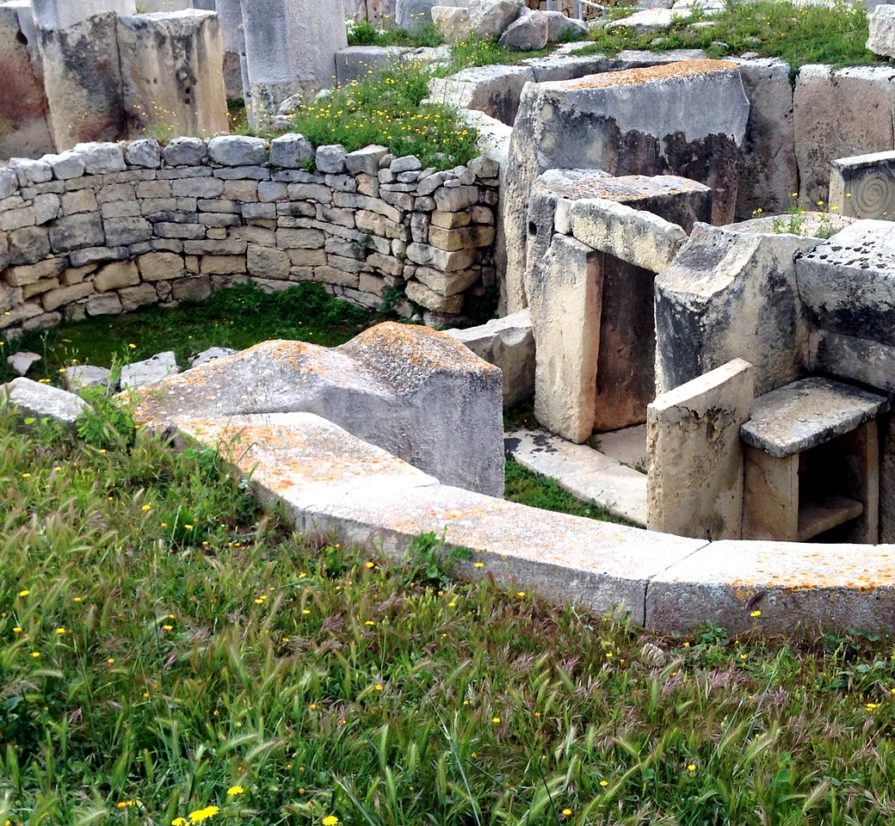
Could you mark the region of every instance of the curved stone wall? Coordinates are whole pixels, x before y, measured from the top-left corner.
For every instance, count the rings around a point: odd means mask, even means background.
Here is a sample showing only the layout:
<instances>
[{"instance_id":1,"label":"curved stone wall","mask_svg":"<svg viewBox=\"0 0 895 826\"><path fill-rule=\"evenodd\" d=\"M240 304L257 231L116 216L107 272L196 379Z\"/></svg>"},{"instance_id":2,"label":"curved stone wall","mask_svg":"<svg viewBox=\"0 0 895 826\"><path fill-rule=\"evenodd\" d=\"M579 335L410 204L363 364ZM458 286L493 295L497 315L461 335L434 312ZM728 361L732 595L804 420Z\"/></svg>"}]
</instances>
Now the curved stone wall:
<instances>
[{"instance_id":1,"label":"curved stone wall","mask_svg":"<svg viewBox=\"0 0 895 826\"><path fill-rule=\"evenodd\" d=\"M494 208L498 199L498 165L485 157L446 172L424 169L415 157L395 158L380 146L347 153L339 146L314 148L300 135L284 135L271 141L230 135L211 139L177 138L163 147L148 138L128 143L81 144L69 151L35 160L15 159L0 169L0 333L7 335L91 316L128 312L146 305L205 299L214 289L250 279L269 289L283 289L298 281L318 281L335 295L371 308L379 307L387 288L406 296L403 312L421 308L428 323L441 323L462 313L465 295L493 284Z\"/></svg>"}]
</instances>

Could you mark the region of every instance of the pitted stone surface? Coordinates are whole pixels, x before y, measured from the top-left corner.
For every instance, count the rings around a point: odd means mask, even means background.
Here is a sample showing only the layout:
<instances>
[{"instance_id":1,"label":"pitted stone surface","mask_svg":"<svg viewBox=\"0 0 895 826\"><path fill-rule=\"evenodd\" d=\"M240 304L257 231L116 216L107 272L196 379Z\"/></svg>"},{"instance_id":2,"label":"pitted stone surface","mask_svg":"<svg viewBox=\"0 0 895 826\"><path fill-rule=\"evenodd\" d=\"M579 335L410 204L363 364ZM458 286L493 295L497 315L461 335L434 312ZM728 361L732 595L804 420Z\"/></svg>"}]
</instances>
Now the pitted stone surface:
<instances>
[{"instance_id":1,"label":"pitted stone surface","mask_svg":"<svg viewBox=\"0 0 895 826\"><path fill-rule=\"evenodd\" d=\"M854 429L888 410L888 400L884 397L841 382L817 377L794 382L756 399L748 421L740 429L742 440L776 458L784 458L816 446Z\"/></svg>"},{"instance_id":2,"label":"pitted stone surface","mask_svg":"<svg viewBox=\"0 0 895 826\"><path fill-rule=\"evenodd\" d=\"M502 414L499 370L487 364L451 337L426 329L387 322L364 332L343 347L328 349L300 342L270 341L166 380L142 397L135 413L139 421L160 426L189 418L283 412L308 412L320 415L442 480L500 496L503 490Z\"/></svg>"},{"instance_id":3,"label":"pitted stone surface","mask_svg":"<svg viewBox=\"0 0 895 826\"><path fill-rule=\"evenodd\" d=\"M89 405L77 396L60 389L25 378L18 378L7 384L0 386L0 402L16 408L36 418L48 417L67 425L73 425L78 417L84 412L89 409Z\"/></svg>"}]
</instances>

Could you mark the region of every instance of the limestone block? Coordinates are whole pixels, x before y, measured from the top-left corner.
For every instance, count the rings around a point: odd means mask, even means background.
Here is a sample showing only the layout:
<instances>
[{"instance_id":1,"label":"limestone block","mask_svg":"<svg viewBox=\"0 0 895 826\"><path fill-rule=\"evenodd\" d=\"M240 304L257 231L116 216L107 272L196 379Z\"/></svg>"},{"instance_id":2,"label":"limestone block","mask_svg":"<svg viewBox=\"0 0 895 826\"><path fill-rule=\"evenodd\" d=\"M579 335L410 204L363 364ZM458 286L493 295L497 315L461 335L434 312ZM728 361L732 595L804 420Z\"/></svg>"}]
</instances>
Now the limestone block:
<instances>
[{"instance_id":1,"label":"limestone block","mask_svg":"<svg viewBox=\"0 0 895 826\"><path fill-rule=\"evenodd\" d=\"M319 172L330 174L339 174L345 171L345 161L347 154L344 148L338 144L327 145L319 146L316 151L316 167Z\"/></svg>"},{"instance_id":2,"label":"limestone block","mask_svg":"<svg viewBox=\"0 0 895 826\"><path fill-rule=\"evenodd\" d=\"M185 271L183 258L179 255L167 252L152 252L141 256L137 260L141 276L146 281L153 281L172 280L183 276Z\"/></svg>"},{"instance_id":3,"label":"limestone block","mask_svg":"<svg viewBox=\"0 0 895 826\"><path fill-rule=\"evenodd\" d=\"M140 282L140 275L136 264L129 261L110 263L101 268L93 279L94 287L99 293L136 285Z\"/></svg>"},{"instance_id":4,"label":"limestone block","mask_svg":"<svg viewBox=\"0 0 895 826\"><path fill-rule=\"evenodd\" d=\"M794 118L797 156L800 179L800 197L805 204L812 205L827 198L831 162L837 158L890 150L895 144L893 129L893 113L895 109L895 69L888 67L856 67L834 70L830 66L808 65L800 69L794 93ZM837 128L830 129L831 122L837 124Z\"/></svg>"},{"instance_id":5,"label":"limestone block","mask_svg":"<svg viewBox=\"0 0 895 826\"><path fill-rule=\"evenodd\" d=\"M446 333L464 344L478 356L501 370L504 409L510 409L533 395L535 386L535 341L529 310L524 310L512 315L495 319L477 327L450 330Z\"/></svg>"},{"instance_id":6,"label":"limestone block","mask_svg":"<svg viewBox=\"0 0 895 826\"><path fill-rule=\"evenodd\" d=\"M0 169L0 199L5 199L13 195L19 187L18 176L13 168L3 165Z\"/></svg>"},{"instance_id":7,"label":"limestone block","mask_svg":"<svg viewBox=\"0 0 895 826\"><path fill-rule=\"evenodd\" d=\"M50 244L47 230L39 227L24 227L11 231L8 235L9 262L14 265L33 264L48 256L50 252Z\"/></svg>"},{"instance_id":8,"label":"limestone block","mask_svg":"<svg viewBox=\"0 0 895 826\"><path fill-rule=\"evenodd\" d=\"M121 138L126 132L126 115L124 105L122 77L118 52L116 14L105 13L90 17L65 28L38 28L38 41L44 72L44 84L49 110L52 114L50 121L53 139L57 150L67 149L83 141L111 141Z\"/></svg>"},{"instance_id":9,"label":"limestone block","mask_svg":"<svg viewBox=\"0 0 895 826\"><path fill-rule=\"evenodd\" d=\"M155 355L148 359L124 365L121 369L120 383L121 389L137 389L149 386L156 386L169 376L177 374L179 369L177 365L175 354L170 351L166 351Z\"/></svg>"},{"instance_id":10,"label":"limestone block","mask_svg":"<svg viewBox=\"0 0 895 826\"><path fill-rule=\"evenodd\" d=\"M365 174L374 176L378 173L380 161L388 154L388 149L382 146L372 145L347 154L345 157L345 162L348 173L352 175Z\"/></svg>"},{"instance_id":11,"label":"limestone block","mask_svg":"<svg viewBox=\"0 0 895 826\"><path fill-rule=\"evenodd\" d=\"M866 46L868 50L877 55L891 58L895 56L895 7L887 4L881 4L874 7L869 16L869 35Z\"/></svg>"},{"instance_id":12,"label":"limestone block","mask_svg":"<svg viewBox=\"0 0 895 826\"><path fill-rule=\"evenodd\" d=\"M469 9L471 27L476 37L487 39L496 39L517 19L524 8L523 0L470 0Z\"/></svg>"},{"instance_id":13,"label":"limestone block","mask_svg":"<svg viewBox=\"0 0 895 826\"><path fill-rule=\"evenodd\" d=\"M846 158L835 159L832 163L829 196L829 207L848 217L895 220L895 152L887 151Z\"/></svg>"},{"instance_id":14,"label":"limestone block","mask_svg":"<svg viewBox=\"0 0 895 826\"><path fill-rule=\"evenodd\" d=\"M55 151L47 118L48 108L42 80L37 74L27 47L28 37L23 30L17 8L2 4L0 8L0 75L4 78L0 91L0 158L8 158L15 155L36 157Z\"/></svg>"},{"instance_id":15,"label":"limestone block","mask_svg":"<svg viewBox=\"0 0 895 826\"><path fill-rule=\"evenodd\" d=\"M549 33L549 24L547 16L539 11L529 11L528 13L524 13L508 26L501 36L499 42L499 46L515 51L536 51L546 47Z\"/></svg>"},{"instance_id":16,"label":"limestone block","mask_svg":"<svg viewBox=\"0 0 895 826\"><path fill-rule=\"evenodd\" d=\"M81 177L86 173L86 164L80 153L73 150L68 150L57 155L45 155L43 159L50 164L55 178L59 180L68 180Z\"/></svg>"},{"instance_id":17,"label":"limestone block","mask_svg":"<svg viewBox=\"0 0 895 826\"><path fill-rule=\"evenodd\" d=\"M77 144L73 151L80 156L84 163L86 173L92 175L107 174L124 171L126 167L123 151L119 144L108 142L90 142Z\"/></svg>"},{"instance_id":18,"label":"limestone block","mask_svg":"<svg viewBox=\"0 0 895 826\"><path fill-rule=\"evenodd\" d=\"M258 165L266 163L268 159L268 145L266 141L260 138L238 135L213 137L207 144L209 159L214 163L229 167Z\"/></svg>"},{"instance_id":19,"label":"limestone block","mask_svg":"<svg viewBox=\"0 0 895 826\"><path fill-rule=\"evenodd\" d=\"M284 169L303 169L313 160L315 155L313 146L305 137L299 134L286 134L278 137L271 141L270 148L270 165Z\"/></svg>"},{"instance_id":20,"label":"limestone block","mask_svg":"<svg viewBox=\"0 0 895 826\"><path fill-rule=\"evenodd\" d=\"M89 405L76 395L48 385L39 383L22 377L0 387L0 403L17 409L23 414L40 419L47 417L66 425L73 426L78 417L89 409Z\"/></svg>"},{"instance_id":21,"label":"limestone block","mask_svg":"<svg viewBox=\"0 0 895 826\"><path fill-rule=\"evenodd\" d=\"M650 459L648 478L648 528L682 536L711 539L735 539L741 536L743 497L743 456L739 433L740 427L748 418L754 397L753 366L741 359L734 360L657 398L648 408L647 429L647 446Z\"/></svg>"},{"instance_id":22,"label":"limestone block","mask_svg":"<svg viewBox=\"0 0 895 826\"><path fill-rule=\"evenodd\" d=\"M433 78L429 83L429 101L459 109L470 109L479 111L505 124L512 125L517 113L524 85L534 80L534 73L530 67L520 66L493 65L464 69L448 78Z\"/></svg>"},{"instance_id":23,"label":"limestone block","mask_svg":"<svg viewBox=\"0 0 895 826\"><path fill-rule=\"evenodd\" d=\"M223 46L217 13L190 9L181 11L118 17L117 29L125 105L130 135L139 136L149 128L163 126L174 134L201 135L229 131L226 89L220 68L223 64Z\"/></svg>"},{"instance_id":24,"label":"limestone block","mask_svg":"<svg viewBox=\"0 0 895 826\"><path fill-rule=\"evenodd\" d=\"M431 11L432 21L447 42L451 43L467 38L472 30L468 8L441 6L434 6Z\"/></svg>"},{"instance_id":25,"label":"limestone block","mask_svg":"<svg viewBox=\"0 0 895 826\"><path fill-rule=\"evenodd\" d=\"M432 8L439 4L439 0L397 0L395 21L398 27L412 33L418 32L425 27L432 24Z\"/></svg>"},{"instance_id":26,"label":"limestone block","mask_svg":"<svg viewBox=\"0 0 895 826\"><path fill-rule=\"evenodd\" d=\"M448 314L458 314L462 308L463 302L463 295L445 295L432 289L422 282L417 280L411 280L406 284L405 293L408 300L426 309L436 312Z\"/></svg>"},{"instance_id":27,"label":"limestone block","mask_svg":"<svg viewBox=\"0 0 895 826\"><path fill-rule=\"evenodd\" d=\"M347 344L333 350L293 341L268 342L165 381L140 399L137 414L139 421L157 426L187 418L262 413L314 412L413 464L419 469L469 489L503 495L503 459L500 373L450 337L425 328L386 323L366 331Z\"/></svg>"},{"instance_id":28,"label":"limestone block","mask_svg":"<svg viewBox=\"0 0 895 826\"><path fill-rule=\"evenodd\" d=\"M38 27L46 29L62 29L71 27L96 15L112 12L118 15L133 15L136 11L135 0L71 0L32 0L31 5L35 23Z\"/></svg>"},{"instance_id":29,"label":"limestone block","mask_svg":"<svg viewBox=\"0 0 895 826\"><path fill-rule=\"evenodd\" d=\"M686 61L643 69L604 73L583 79L530 85L524 89L510 144L502 206L507 248L507 310L514 311L527 305L523 280L526 261L525 237L527 200L536 177L551 168L599 168L611 174L652 174L672 172L706 184L714 191L712 221L722 223L732 219L736 197L736 160L746 127L749 107L736 66L728 61Z\"/></svg>"},{"instance_id":30,"label":"limestone block","mask_svg":"<svg viewBox=\"0 0 895 826\"><path fill-rule=\"evenodd\" d=\"M735 59L750 105L750 112L738 162L738 188L736 214L739 219L751 218L755 210L760 209L766 214L782 214L791 204L792 193L798 191L798 169L795 151L795 133L793 107L793 89L790 79L790 65L775 59Z\"/></svg>"},{"instance_id":31,"label":"limestone block","mask_svg":"<svg viewBox=\"0 0 895 826\"><path fill-rule=\"evenodd\" d=\"M123 312L131 312L141 307L153 305L159 302L159 295L154 285L150 283L143 283L135 286L124 288L118 291L118 295L120 299Z\"/></svg>"},{"instance_id":32,"label":"limestone block","mask_svg":"<svg viewBox=\"0 0 895 826\"><path fill-rule=\"evenodd\" d=\"M84 388L95 387L109 387L111 376L111 370L102 367L87 365L75 365L64 368L61 376L66 389L70 392L75 393Z\"/></svg>"},{"instance_id":33,"label":"limestone block","mask_svg":"<svg viewBox=\"0 0 895 826\"><path fill-rule=\"evenodd\" d=\"M548 43L558 43L586 39L588 32L587 25L582 21L574 19L559 11L544 11L548 21Z\"/></svg>"},{"instance_id":34,"label":"limestone block","mask_svg":"<svg viewBox=\"0 0 895 826\"><path fill-rule=\"evenodd\" d=\"M887 221L863 220L846 227L829 240L819 244L798 258L795 264L799 291L812 323L828 331L861 338L889 346L895 345L895 333L891 321L892 310L895 306L895 224Z\"/></svg>"},{"instance_id":35,"label":"limestone block","mask_svg":"<svg viewBox=\"0 0 895 826\"><path fill-rule=\"evenodd\" d=\"M571 238L556 235L542 262L535 266L531 280L530 310L536 345L535 414L539 422L548 429L575 443L583 443L593 432L595 393L600 334L601 283L598 274L598 253Z\"/></svg>"},{"instance_id":36,"label":"limestone block","mask_svg":"<svg viewBox=\"0 0 895 826\"><path fill-rule=\"evenodd\" d=\"M229 356L234 355L237 351L231 348L221 347L211 347L190 358L189 363L191 367L200 367L213 361Z\"/></svg>"},{"instance_id":37,"label":"limestone block","mask_svg":"<svg viewBox=\"0 0 895 826\"><path fill-rule=\"evenodd\" d=\"M172 139L163 149L163 157L166 166L174 167L181 166L197 166L203 163L209 153L205 141L197 138L185 137Z\"/></svg>"},{"instance_id":38,"label":"limestone block","mask_svg":"<svg viewBox=\"0 0 895 826\"><path fill-rule=\"evenodd\" d=\"M762 394L799 378L808 363L808 323L796 281L795 254L812 249L819 240L784 234L739 232L734 228L715 228L699 223L671 266L657 276L655 286L657 349L656 360L657 392L665 392L739 357L753 363L756 392Z\"/></svg>"},{"instance_id":39,"label":"limestone block","mask_svg":"<svg viewBox=\"0 0 895 826\"><path fill-rule=\"evenodd\" d=\"M35 353L25 351L21 351L6 358L6 361L18 376L25 376L33 365L41 360L41 356Z\"/></svg>"},{"instance_id":40,"label":"limestone block","mask_svg":"<svg viewBox=\"0 0 895 826\"><path fill-rule=\"evenodd\" d=\"M52 168L49 163L43 160L35 160L24 158L14 158L10 159L9 163L10 167L14 169L19 181L20 186L24 187L50 181L53 176Z\"/></svg>"},{"instance_id":41,"label":"limestone block","mask_svg":"<svg viewBox=\"0 0 895 826\"><path fill-rule=\"evenodd\" d=\"M346 85L354 81L361 80L410 56L413 50L407 47L351 46L335 52L336 75L339 85Z\"/></svg>"},{"instance_id":42,"label":"limestone block","mask_svg":"<svg viewBox=\"0 0 895 826\"><path fill-rule=\"evenodd\" d=\"M256 124L270 120L277 113L279 106L286 98L298 94L307 101L322 88L330 88L334 85L336 52L347 47L347 34L344 16L333 12L331 5L314 0L242 0L242 9L247 78L252 105L251 114L252 122Z\"/></svg>"}]
</instances>

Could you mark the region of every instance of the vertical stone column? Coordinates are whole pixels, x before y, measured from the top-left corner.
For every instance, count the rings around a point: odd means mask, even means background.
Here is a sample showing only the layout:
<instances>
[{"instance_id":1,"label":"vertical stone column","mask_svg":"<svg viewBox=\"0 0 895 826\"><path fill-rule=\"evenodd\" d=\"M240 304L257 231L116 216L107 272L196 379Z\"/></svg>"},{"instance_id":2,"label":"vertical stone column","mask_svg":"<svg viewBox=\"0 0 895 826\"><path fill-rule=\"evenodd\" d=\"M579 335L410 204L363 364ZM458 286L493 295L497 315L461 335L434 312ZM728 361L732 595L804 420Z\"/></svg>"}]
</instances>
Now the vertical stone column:
<instances>
[{"instance_id":1,"label":"vertical stone column","mask_svg":"<svg viewBox=\"0 0 895 826\"><path fill-rule=\"evenodd\" d=\"M245 63L245 37L240 0L215 0L205 0L201 2L209 2L216 7L219 19L224 52L223 61L225 86L228 99L248 98L248 80Z\"/></svg>"},{"instance_id":2,"label":"vertical stone column","mask_svg":"<svg viewBox=\"0 0 895 826\"><path fill-rule=\"evenodd\" d=\"M252 101L251 118L254 124L262 124L274 117L281 102L290 96L299 94L308 100L322 88L331 87L335 81L335 52L348 46L344 15L328 3L322 3L318 0L241 0L250 96Z\"/></svg>"}]
</instances>

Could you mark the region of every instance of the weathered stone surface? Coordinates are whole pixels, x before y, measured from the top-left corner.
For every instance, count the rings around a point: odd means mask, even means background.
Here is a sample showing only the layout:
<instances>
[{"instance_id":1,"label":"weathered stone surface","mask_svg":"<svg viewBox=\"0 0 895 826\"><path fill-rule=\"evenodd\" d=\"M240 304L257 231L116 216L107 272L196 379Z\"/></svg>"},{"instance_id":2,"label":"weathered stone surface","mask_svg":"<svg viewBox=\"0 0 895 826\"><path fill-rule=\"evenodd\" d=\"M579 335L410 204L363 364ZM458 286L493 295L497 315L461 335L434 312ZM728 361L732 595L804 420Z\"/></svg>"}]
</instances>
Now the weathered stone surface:
<instances>
[{"instance_id":1,"label":"weathered stone surface","mask_svg":"<svg viewBox=\"0 0 895 826\"><path fill-rule=\"evenodd\" d=\"M504 408L508 409L531 397L534 393L535 379L535 342L529 310L525 310L510 316L495 319L477 327L450 330L446 333L466 346L479 357L501 370L502 387Z\"/></svg>"},{"instance_id":2,"label":"weathered stone surface","mask_svg":"<svg viewBox=\"0 0 895 826\"><path fill-rule=\"evenodd\" d=\"M164 147L163 152L164 161L167 166L196 166L202 163L208 155L206 142L198 138L180 137L172 140Z\"/></svg>"},{"instance_id":3,"label":"weathered stone surface","mask_svg":"<svg viewBox=\"0 0 895 826\"><path fill-rule=\"evenodd\" d=\"M347 154L345 157L345 162L348 173L352 175L357 175L362 173L374 176L378 173L380 161L389 153L387 147L376 145L372 145Z\"/></svg>"},{"instance_id":4,"label":"weathered stone surface","mask_svg":"<svg viewBox=\"0 0 895 826\"><path fill-rule=\"evenodd\" d=\"M148 359L125 365L121 368L120 385L123 390L130 389L136 389L149 386L156 386L165 379L170 376L177 374L179 369L177 365L175 354L171 351L166 351L155 355Z\"/></svg>"},{"instance_id":5,"label":"weathered stone surface","mask_svg":"<svg viewBox=\"0 0 895 826\"><path fill-rule=\"evenodd\" d=\"M158 169L161 165L161 148L156 140L145 138L131 141L125 149L125 159L127 163L132 166L137 166L149 169Z\"/></svg>"},{"instance_id":6,"label":"weathered stone surface","mask_svg":"<svg viewBox=\"0 0 895 826\"><path fill-rule=\"evenodd\" d=\"M397 0L395 21L398 27L412 33L417 32L432 23L432 8L439 4L439 0Z\"/></svg>"},{"instance_id":7,"label":"weathered stone surface","mask_svg":"<svg viewBox=\"0 0 895 826\"><path fill-rule=\"evenodd\" d=\"M525 84L534 80L533 70L526 66L493 65L467 68L447 78L433 78L429 83L429 101L461 109L477 110L506 124L512 125L518 111L522 90Z\"/></svg>"},{"instance_id":8,"label":"weathered stone surface","mask_svg":"<svg viewBox=\"0 0 895 826\"><path fill-rule=\"evenodd\" d=\"M721 223L732 219L735 202L737 148L743 139L749 108L735 64L721 61L688 61L680 63L622 72L609 72L579 80L528 85L524 90L510 145L505 192L502 201L507 244L507 307L510 312L524 307L527 301L523 282L526 260L524 236L526 230L525 211L532 184L547 169L558 167L600 168L612 174L656 174L670 171L706 184L714 190L713 221Z\"/></svg>"},{"instance_id":9,"label":"weathered stone surface","mask_svg":"<svg viewBox=\"0 0 895 826\"><path fill-rule=\"evenodd\" d=\"M86 175L107 174L124 171L126 167L122 147L116 143L108 142L90 142L77 144L74 149L84 162Z\"/></svg>"},{"instance_id":10,"label":"weathered stone surface","mask_svg":"<svg viewBox=\"0 0 895 826\"><path fill-rule=\"evenodd\" d=\"M887 151L846 158L837 159L832 162L830 183L829 208L849 217L892 220L895 216L895 152Z\"/></svg>"},{"instance_id":11,"label":"weathered stone surface","mask_svg":"<svg viewBox=\"0 0 895 826\"><path fill-rule=\"evenodd\" d=\"M126 117L123 103L122 80L116 34L116 14L106 13L90 17L65 28L39 28L37 32L44 73L44 83L51 120L52 135L57 150L67 149L83 141L100 140L115 140L125 135Z\"/></svg>"},{"instance_id":12,"label":"weathered stone surface","mask_svg":"<svg viewBox=\"0 0 895 826\"><path fill-rule=\"evenodd\" d=\"M231 348L221 347L211 347L194 356L190 360L190 367L200 367L213 361L229 356L234 355L237 351Z\"/></svg>"},{"instance_id":13,"label":"weathered stone surface","mask_svg":"<svg viewBox=\"0 0 895 826\"><path fill-rule=\"evenodd\" d=\"M181 11L118 17L117 30L125 108L127 112L130 134L137 136L153 125L159 111L164 112L165 126L177 134L210 134L229 131L226 91L221 67L224 55L218 16L214 12L189 9Z\"/></svg>"},{"instance_id":14,"label":"weathered stone surface","mask_svg":"<svg viewBox=\"0 0 895 826\"><path fill-rule=\"evenodd\" d=\"M659 397L648 407L647 444L651 462L648 475L648 525L650 529L696 538L717 539L739 538L741 534L743 494L743 456L739 430L748 417L754 398L752 365L740 359L736 359Z\"/></svg>"},{"instance_id":15,"label":"weathered stone surface","mask_svg":"<svg viewBox=\"0 0 895 826\"><path fill-rule=\"evenodd\" d=\"M572 239L556 235L543 261L534 268L530 284L530 308L536 343L535 413L539 422L549 430L577 443L584 442L593 432L595 393L600 333L601 284L598 275L598 254L588 247Z\"/></svg>"},{"instance_id":16,"label":"weathered stone surface","mask_svg":"<svg viewBox=\"0 0 895 826\"><path fill-rule=\"evenodd\" d=\"M520 0L470 0L469 6L470 22L474 34L478 37L496 39L517 19L524 9L524 3Z\"/></svg>"},{"instance_id":17,"label":"weathered stone surface","mask_svg":"<svg viewBox=\"0 0 895 826\"><path fill-rule=\"evenodd\" d=\"M95 387L109 387L112 372L106 368L88 365L75 365L64 368L62 375L63 383L68 391L75 393L84 388Z\"/></svg>"},{"instance_id":18,"label":"weathered stone surface","mask_svg":"<svg viewBox=\"0 0 895 826\"><path fill-rule=\"evenodd\" d=\"M867 49L877 55L891 58L895 56L895 7L887 4L881 4L874 7L869 16L869 35L866 45Z\"/></svg>"},{"instance_id":19,"label":"weathered stone surface","mask_svg":"<svg viewBox=\"0 0 895 826\"><path fill-rule=\"evenodd\" d=\"M895 329L892 324L892 313L895 308L895 223L887 221L864 220L847 227L828 240L814 246L799 257L795 264L799 291L812 323L826 330L848 336L856 336L890 346L895 345Z\"/></svg>"},{"instance_id":20,"label":"weathered stone surface","mask_svg":"<svg viewBox=\"0 0 895 826\"><path fill-rule=\"evenodd\" d=\"M157 424L199 416L218 416L250 413L319 412L359 436L407 460L422 470L472 489L503 494L503 462L501 400L499 373L448 336L422 328L386 323L366 331L344 346L330 350L298 342L269 342L166 381L141 400L137 413L139 420Z\"/></svg>"},{"instance_id":21,"label":"weathered stone surface","mask_svg":"<svg viewBox=\"0 0 895 826\"><path fill-rule=\"evenodd\" d=\"M110 263L101 268L93 279L95 289L99 292L104 292L130 286L134 286L140 282L140 275L136 264L129 261Z\"/></svg>"},{"instance_id":22,"label":"weathered stone surface","mask_svg":"<svg viewBox=\"0 0 895 826\"><path fill-rule=\"evenodd\" d=\"M314 158L314 149L310 142L303 136L299 134L287 134L275 138L270 145L270 165L285 169L298 169L306 167Z\"/></svg>"},{"instance_id":23,"label":"weathered stone surface","mask_svg":"<svg viewBox=\"0 0 895 826\"><path fill-rule=\"evenodd\" d=\"M756 399L748 421L741 427L741 438L748 444L776 458L784 458L809 449L851 431L888 410L888 403L885 397L836 381L817 377L801 380L777 389Z\"/></svg>"},{"instance_id":24,"label":"weathered stone surface","mask_svg":"<svg viewBox=\"0 0 895 826\"><path fill-rule=\"evenodd\" d=\"M75 2L68 0L32 0L31 6L35 24L46 29L56 29L67 28L98 14L113 12L118 15L135 14L135 0L79 0Z\"/></svg>"},{"instance_id":25,"label":"weathered stone surface","mask_svg":"<svg viewBox=\"0 0 895 826\"><path fill-rule=\"evenodd\" d=\"M460 7L434 6L431 11L432 21L441 33L446 42L451 43L464 39L470 35L472 28L468 9Z\"/></svg>"},{"instance_id":26,"label":"weathered stone surface","mask_svg":"<svg viewBox=\"0 0 895 826\"><path fill-rule=\"evenodd\" d=\"M344 148L338 144L327 145L319 146L316 151L316 166L318 171L329 174L339 174L345 171L345 161L347 154Z\"/></svg>"},{"instance_id":27,"label":"weathered stone surface","mask_svg":"<svg viewBox=\"0 0 895 826\"><path fill-rule=\"evenodd\" d=\"M33 365L41 360L42 357L38 354L26 351L20 351L7 357L6 361L18 376L25 376Z\"/></svg>"},{"instance_id":28,"label":"weathered stone surface","mask_svg":"<svg viewBox=\"0 0 895 826\"><path fill-rule=\"evenodd\" d=\"M509 25L500 38L499 45L514 51L536 51L542 49L547 45L549 30L548 17L539 11L530 11L523 14Z\"/></svg>"},{"instance_id":29,"label":"weathered stone surface","mask_svg":"<svg viewBox=\"0 0 895 826\"><path fill-rule=\"evenodd\" d=\"M236 135L226 135L213 138L208 142L208 154L211 161L224 166L248 166L264 164L268 159L268 147L267 142L260 138Z\"/></svg>"},{"instance_id":30,"label":"weathered stone surface","mask_svg":"<svg viewBox=\"0 0 895 826\"><path fill-rule=\"evenodd\" d=\"M63 217L57 220L49 229L49 240L51 249L56 253L69 251L75 249L103 244L105 240L102 222L97 214L85 213Z\"/></svg>"},{"instance_id":31,"label":"weathered stone surface","mask_svg":"<svg viewBox=\"0 0 895 826\"><path fill-rule=\"evenodd\" d=\"M185 272L184 262L181 256L173 253L163 252L154 252L140 256L137 262L143 279L149 281L172 280L183 276Z\"/></svg>"},{"instance_id":32,"label":"weathered stone surface","mask_svg":"<svg viewBox=\"0 0 895 826\"><path fill-rule=\"evenodd\" d=\"M587 39L588 27L584 22L570 17L559 11L547 11L543 13L548 19L548 42L557 43Z\"/></svg>"},{"instance_id":33,"label":"weathered stone surface","mask_svg":"<svg viewBox=\"0 0 895 826\"><path fill-rule=\"evenodd\" d=\"M798 190L798 168L795 151L795 133L793 109L793 87L790 80L790 65L775 59L735 60L750 104L749 116L738 162L738 185L736 215L741 219L751 217L758 208L766 214L782 214L791 204L791 195Z\"/></svg>"},{"instance_id":34,"label":"weathered stone surface","mask_svg":"<svg viewBox=\"0 0 895 826\"><path fill-rule=\"evenodd\" d=\"M801 67L794 92L794 118L797 156L800 179L800 198L808 205L827 198L831 162L835 159L891 149L895 143L893 128L893 112L895 108L895 69L881 66L848 68L836 70L824 65L810 65ZM831 122L838 126L830 130Z\"/></svg>"},{"instance_id":35,"label":"weathered stone surface","mask_svg":"<svg viewBox=\"0 0 895 826\"><path fill-rule=\"evenodd\" d=\"M671 266L656 277L657 391L665 392L739 357L753 363L756 392L760 395L799 378L808 362L808 324L796 280L795 254L812 249L819 240L784 234L737 232L735 228L717 228L699 224Z\"/></svg>"},{"instance_id":36,"label":"weathered stone surface","mask_svg":"<svg viewBox=\"0 0 895 826\"><path fill-rule=\"evenodd\" d=\"M408 58L413 50L407 47L351 46L336 52L335 59L337 80L340 85L346 85L352 82L364 79L397 62Z\"/></svg>"},{"instance_id":37,"label":"weathered stone surface","mask_svg":"<svg viewBox=\"0 0 895 826\"><path fill-rule=\"evenodd\" d=\"M48 417L66 425L73 425L79 416L89 408L86 402L72 394L54 387L24 378L18 378L7 384L0 386L0 402L18 409L21 413L38 418Z\"/></svg>"}]
</instances>

